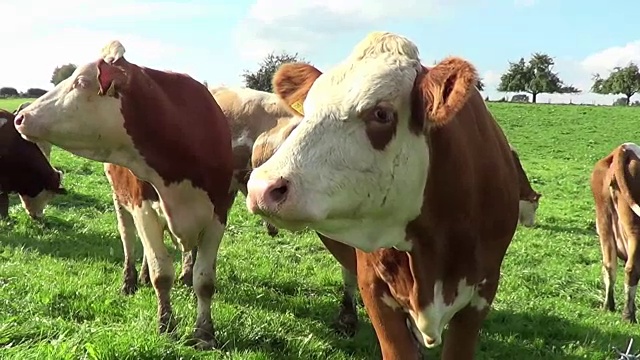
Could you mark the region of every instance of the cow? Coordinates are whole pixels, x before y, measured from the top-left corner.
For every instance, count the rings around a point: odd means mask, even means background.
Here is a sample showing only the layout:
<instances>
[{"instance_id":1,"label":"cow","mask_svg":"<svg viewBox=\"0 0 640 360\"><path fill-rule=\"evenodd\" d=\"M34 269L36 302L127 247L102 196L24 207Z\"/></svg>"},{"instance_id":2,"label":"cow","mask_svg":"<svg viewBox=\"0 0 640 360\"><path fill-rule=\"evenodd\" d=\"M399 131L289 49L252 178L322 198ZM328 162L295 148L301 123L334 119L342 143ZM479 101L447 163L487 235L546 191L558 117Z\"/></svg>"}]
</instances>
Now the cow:
<instances>
[{"instance_id":1,"label":"cow","mask_svg":"<svg viewBox=\"0 0 640 360\"><path fill-rule=\"evenodd\" d=\"M29 216L33 219L42 219L44 215L44 210L53 197L58 194L67 194L66 190L62 185L63 173L53 167L38 147L34 144L23 139L13 126L14 114L0 108L0 218L9 218L9 193L18 193L24 208Z\"/></svg>"},{"instance_id":2,"label":"cow","mask_svg":"<svg viewBox=\"0 0 640 360\"><path fill-rule=\"evenodd\" d=\"M199 349L209 349L216 346L211 307L215 286L217 252L224 232L233 197L230 190L233 173L233 157L231 149L231 133L225 116L205 86L186 74L158 70L130 63L124 56L125 47L115 39L103 47L101 56L96 60L79 66L72 75L18 113L14 121L15 127L25 139L36 142L47 142L86 159L118 165L129 169L137 178L149 182L158 193L159 206L154 209L149 201L132 205L134 223L159 215L166 219L168 227L180 251L188 252L197 247L200 254L194 262L193 286L197 299L197 312L194 331L189 343ZM141 238L158 304L158 331L169 334L176 326L170 299L170 291L175 277L172 260L162 240L160 226L136 227Z\"/></svg>"},{"instance_id":3,"label":"cow","mask_svg":"<svg viewBox=\"0 0 640 360\"><path fill-rule=\"evenodd\" d=\"M387 32L372 32L357 44L346 59L325 73L308 64L292 63L282 65L272 79L273 89L286 103L304 115L303 119L268 160L252 171L248 183L247 208L278 227L295 231L308 227L328 238L356 249L356 259L352 264L362 299L375 331L383 359L419 359L421 348L433 348L443 343L442 359L453 360L473 359L481 328L497 291L502 261L517 228L519 193L516 170L507 140L476 88L477 72L472 64L460 57L447 57L431 68L422 66L417 46L405 37ZM448 323L448 330L443 342L443 329Z\"/></svg>"},{"instance_id":4,"label":"cow","mask_svg":"<svg viewBox=\"0 0 640 360\"><path fill-rule=\"evenodd\" d=\"M595 163L591 176L590 183L595 205L596 229L599 237L602 255L602 272L605 289L605 296L603 308L610 311L615 311L614 290L615 285L618 259L625 261L624 296L624 305L622 313L622 319L631 323L637 323L635 300L638 282L640 278L640 252L637 252L640 236L640 146L631 142L621 144L605 157Z\"/></svg>"},{"instance_id":5,"label":"cow","mask_svg":"<svg viewBox=\"0 0 640 360\"><path fill-rule=\"evenodd\" d=\"M534 190L531 185L527 175L520 161L519 156L515 148L510 144L509 144L518 175L519 191L519 223L526 227L530 227L534 226L536 213L539 205L539 199L541 198L542 194Z\"/></svg>"}]
</instances>

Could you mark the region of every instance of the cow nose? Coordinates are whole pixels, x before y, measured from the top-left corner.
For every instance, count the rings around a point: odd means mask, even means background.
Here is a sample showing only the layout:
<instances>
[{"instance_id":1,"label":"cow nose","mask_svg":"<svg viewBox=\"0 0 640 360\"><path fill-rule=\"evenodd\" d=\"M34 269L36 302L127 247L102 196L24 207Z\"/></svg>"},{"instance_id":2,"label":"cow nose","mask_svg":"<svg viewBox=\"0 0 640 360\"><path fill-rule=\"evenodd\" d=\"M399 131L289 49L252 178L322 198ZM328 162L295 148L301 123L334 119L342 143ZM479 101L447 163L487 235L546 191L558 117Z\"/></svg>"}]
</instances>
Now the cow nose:
<instances>
[{"instance_id":1,"label":"cow nose","mask_svg":"<svg viewBox=\"0 0 640 360\"><path fill-rule=\"evenodd\" d=\"M15 117L14 122L15 126L19 126L23 123L24 119L24 114L20 113Z\"/></svg>"},{"instance_id":2,"label":"cow nose","mask_svg":"<svg viewBox=\"0 0 640 360\"><path fill-rule=\"evenodd\" d=\"M280 177L280 178L273 180L250 179L247 185L247 206L250 212L254 213L260 210L267 212L274 212L277 207L285 201L289 193L290 186L287 179Z\"/></svg>"}]
</instances>

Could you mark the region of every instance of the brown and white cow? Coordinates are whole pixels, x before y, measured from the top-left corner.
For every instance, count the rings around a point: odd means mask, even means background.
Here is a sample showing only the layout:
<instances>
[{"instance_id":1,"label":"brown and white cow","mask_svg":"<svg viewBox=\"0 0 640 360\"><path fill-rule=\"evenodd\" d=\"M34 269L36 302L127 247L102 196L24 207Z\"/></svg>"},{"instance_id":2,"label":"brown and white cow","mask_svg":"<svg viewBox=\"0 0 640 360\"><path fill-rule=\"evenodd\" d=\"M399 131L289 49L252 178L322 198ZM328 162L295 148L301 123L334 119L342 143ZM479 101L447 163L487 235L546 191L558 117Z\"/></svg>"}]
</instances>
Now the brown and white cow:
<instances>
[{"instance_id":1,"label":"brown and white cow","mask_svg":"<svg viewBox=\"0 0 640 360\"><path fill-rule=\"evenodd\" d=\"M520 161L519 155L514 147L510 143L510 147L518 175L519 191L520 200L519 205L519 221L523 226L530 227L534 226L536 213L539 206L539 200L543 194L537 192L532 188L527 175Z\"/></svg>"},{"instance_id":2,"label":"brown and white cow","mask_svg":"<svg viewBox=\"0 0 640 360\"><path fill-rule=\"evenodd\" d=\"M13 125L14 114L0 108L0 218L7 218L9 214L9 193L18 193L24 208L30 217L34 219L39 219L43 217L45 208L53 197L57 194L66 194L66 190L62 186L63 173L53 168L48 159L36 145L22 138Z\"/></svg>"},{"instance_id":3,"label":"brown and white cow","mask_svg":"<svg viewBox=\"0 0 640 360\"><path fill-rule=\"evenodd\" d=\"M279 227L295 230L309 227L327 237L357 249L357 278L361 295L377 335L384 359L419 359L419 349L415 341L429 348L441 345L443 329L448 324L442 359L472 360L483 321L497 292L502 260L517 228L519 195L516 170L507 140L475 87L477 76L475 68L462 58L448 57L430 69L421 65L417 46L404 37L386 32L373 32L360 42L345 61L323 74L310 64L283 64L273 78L274 89L288 104L304 113L304 118L280 146L272 157L250 174L246 207Z\"/></svg>"},{"instance_id":4,"label":"brown and white cow","mask_svg":"<svg viewBox=\"0 0 640 360\"><path fill-rule=\"evenodd\" d=\"M615 312L614 290L618 258L625 262L624 293L625 297L622 318L632 323L636 323L636 311L635 300L640 273L640 253L638 249L640 238L640 146L633 143L624 143L616 148L607 156L596 162L591 177L591 188L595 202L596 228L599 236L602 254L602 269L605 292L604 308Z\"/></svg>"},{"instance_id":5,"label":"brown and white cow","mask_svg":"<svg viewBox=\"0 0 640 360\"><path fill-rule=\"evenodd\" d=\"M215 270L217 253L233 199L230 189L233 172L230 129L223 113L204 85L185 74L161 71L132 64L123 57L125 50L120 42L112 41L103 48L102 57L95 61L79 66L73 74L50 91L19 112L13 123L25 139L37 142L47 142L87 159L115 164L128 168L139 178L152 184L159 196L160 207L153 209L148 201L134 207L133 222L163 214L181 252L190 251L197 246L200 254L194 264L194 288L197 298L197 314L192 343L201 349L215 346L214 328L211 316L211 303L215 288ZM159 233L162 228L157 227L138 227L149 266L151 281L157 294L159 326L160 332L170 332L175 326L170 299L170 292L175 276L172 261Z\"/></svg>"}]
</instances>

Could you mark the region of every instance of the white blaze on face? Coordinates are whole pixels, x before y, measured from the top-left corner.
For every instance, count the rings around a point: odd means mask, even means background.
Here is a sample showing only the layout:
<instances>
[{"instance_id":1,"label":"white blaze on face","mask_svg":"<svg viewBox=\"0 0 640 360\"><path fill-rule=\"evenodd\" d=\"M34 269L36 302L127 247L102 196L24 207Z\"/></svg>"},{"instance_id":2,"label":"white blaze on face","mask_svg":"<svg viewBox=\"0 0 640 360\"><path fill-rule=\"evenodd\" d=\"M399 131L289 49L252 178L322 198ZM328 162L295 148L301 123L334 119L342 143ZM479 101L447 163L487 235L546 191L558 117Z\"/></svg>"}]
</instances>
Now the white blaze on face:
<instances>
[{"instance_id":1,"label":"white blaze on face","mask_svg":"<svg viewBox=\"0 0 640 360\"><path fill-rule=\"evenodd\" d=\"M535 217L538 206L538 202L534 202L521 200L519 202L519 219L522 225L529 227L533 226L535 223Z\"/></svg>"},{"instance_id":2,"label":"white blaze on face","mask_svg":"<svg viewBox=\"0 0 640 360\"><path fill-rule=\"evenodd\" d=\"M297 220L301 224L312 223L313 229L334 239L367 251L382 247L397 247L406 249L405 236L406 224L418 216L422 205L428 165L428 151L424 135L410 132L410 97L416 77L421 68L415 45L403 37L391 36L383 43L368 38L356 47L353 53L345 62L317 78L309 91L303 104L304 118L271 158L251 174L252 179L269 179L282 176L290 183L289 204L282 207L280 215L287 220L274 219L274 224L294 229ZM367 122L381 103L391 116L395 113L397 123L392 130L393 134L381 149L372 138L371 131L381 130L383 126Z\"/></svg>"}]
</instances>

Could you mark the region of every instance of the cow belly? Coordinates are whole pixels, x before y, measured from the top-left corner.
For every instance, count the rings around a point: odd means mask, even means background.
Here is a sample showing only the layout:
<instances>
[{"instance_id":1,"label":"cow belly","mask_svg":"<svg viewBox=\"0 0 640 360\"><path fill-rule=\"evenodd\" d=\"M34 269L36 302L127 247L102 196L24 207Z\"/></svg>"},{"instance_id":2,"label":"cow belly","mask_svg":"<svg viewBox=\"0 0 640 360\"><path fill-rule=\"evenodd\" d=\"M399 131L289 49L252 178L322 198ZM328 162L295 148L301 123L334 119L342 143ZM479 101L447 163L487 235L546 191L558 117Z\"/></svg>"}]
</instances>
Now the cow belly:
<instances>
[{"instance_id":1,"label":"cow belly","mask_svg":"<svg viewBox=\"0 0 640 360\"><path fill-rule=\"evenodd\" d=\"M627 235L625 231L622 223L617 215L614 215L613 229L615 241L616 245L617 255L621 260L626 261L627 259L627 253L628 253L626 245L627 243Z\"/></svg>"},{"instance_id":2,"label":"cow belly","mask_svg":"<svg viewBox=\"0 0 640 360\"><path fill-rule=\"evenodd\" d=\"M161 200L160 207L166 220L168 228L175 237L176 245L183 252L190 251L197 245L205 229L214 221L221 223L220 219L215 218L213 205L205 191L192 187L190 183L185 181L176 185L171 185L167 187L158 188Z\"/></svg>"},{"instance_id":3,"label":"cow belly","mask_svg":"<svg viewBox=\"0 0 640 360\"><path fill-rule=\"evenodd\" d=\"M458 311L470 304L480 307L483 303L479 297L476 285L468 285L466 279L461 279L458 284L457 293L455 298L452 303L447 304L444 298L443 281L436 281L434 288L434 301L418 312L409 311L410 317L408 324L416 337L422 345L428 348L432 348L441 344L442 340L442 333L445 326Z\"/></svg>"}]
</instances>

